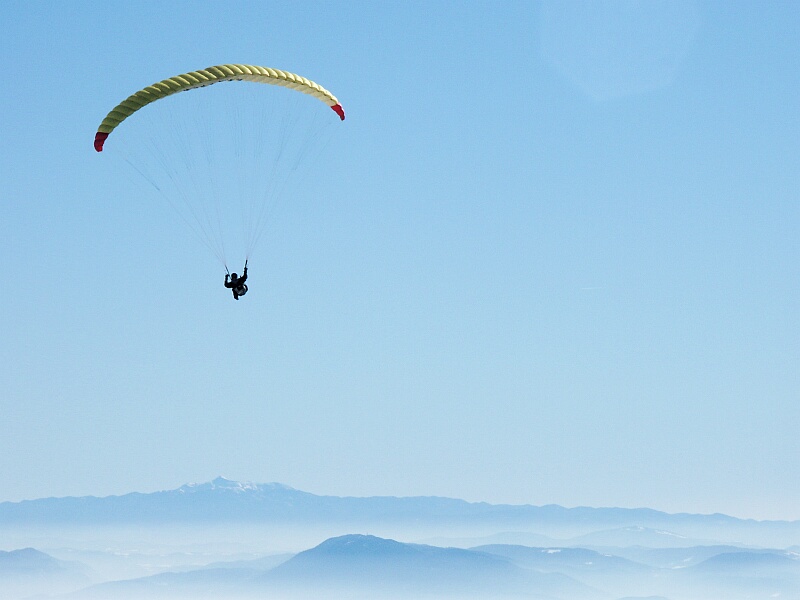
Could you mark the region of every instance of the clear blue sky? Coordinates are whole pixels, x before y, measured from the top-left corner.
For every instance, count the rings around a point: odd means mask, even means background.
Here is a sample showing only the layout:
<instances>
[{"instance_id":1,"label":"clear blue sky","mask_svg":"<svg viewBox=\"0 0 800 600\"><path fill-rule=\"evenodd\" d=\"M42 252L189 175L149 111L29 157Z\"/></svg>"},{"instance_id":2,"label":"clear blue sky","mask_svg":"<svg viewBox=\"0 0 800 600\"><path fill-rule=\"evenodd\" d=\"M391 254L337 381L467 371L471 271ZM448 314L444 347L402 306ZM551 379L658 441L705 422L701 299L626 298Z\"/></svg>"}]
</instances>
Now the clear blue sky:
<instances>
[{"instance_id":1,"label":"clear blue sky","mask_svg":"<svg viewBox=\"0 0 800 600\"><path fill-rule=\"evenodd\" d=\"M793 2L655 2L583 3L292 2L2 2L0 46L5 72L0 84L0 247L5 271L0 299L0 500L157 490L217 477L283 483L312 492L342 495L443 495L490 502L650 507L671 511L722 512L746 517L800 519L800 259L798 191L800 162L800 4ZM225 62L267 65L303 74L335 92L349 113L311 181L289 199L251 271L251 293L237 304L222 287L220 266L169 211L115 178L106 157L92 150L93 133L106 112L129 93L164 77Z\"/></svg>"}]
</instances>

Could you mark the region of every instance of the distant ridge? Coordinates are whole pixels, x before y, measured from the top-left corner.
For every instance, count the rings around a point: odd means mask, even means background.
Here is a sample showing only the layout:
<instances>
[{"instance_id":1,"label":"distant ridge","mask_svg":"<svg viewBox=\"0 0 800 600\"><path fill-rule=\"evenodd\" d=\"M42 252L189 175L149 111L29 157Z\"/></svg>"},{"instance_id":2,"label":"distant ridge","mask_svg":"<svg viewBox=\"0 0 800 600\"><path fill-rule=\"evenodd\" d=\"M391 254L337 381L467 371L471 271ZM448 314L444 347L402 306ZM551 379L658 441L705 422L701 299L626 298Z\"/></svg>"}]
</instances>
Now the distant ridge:
<instances>
[{"instance_id":1,"label":"distant ridge","mask_svg":"<svg viewBox=\"0 0 800 600\"><path fill-rule=\"evenodd\" d=\"M743 520L724 515L671 514L645 508L636 509L517 505L496 505L439 497L350 497L320 496L277 483L260 484L234 481L219 477L209 482L184 485L176 489L149 493L131 493L119 496L50 498L0 503L0 527L39 524L100 525L186 523L332 524L360 527L376 523L400 525L490 526L502 530L526 531L562 537L572 537L602 530L619 530L639 528L676 546L682 545L681 536L786 547L800 539L800 522Z\"/></svg>"}]
</instances>

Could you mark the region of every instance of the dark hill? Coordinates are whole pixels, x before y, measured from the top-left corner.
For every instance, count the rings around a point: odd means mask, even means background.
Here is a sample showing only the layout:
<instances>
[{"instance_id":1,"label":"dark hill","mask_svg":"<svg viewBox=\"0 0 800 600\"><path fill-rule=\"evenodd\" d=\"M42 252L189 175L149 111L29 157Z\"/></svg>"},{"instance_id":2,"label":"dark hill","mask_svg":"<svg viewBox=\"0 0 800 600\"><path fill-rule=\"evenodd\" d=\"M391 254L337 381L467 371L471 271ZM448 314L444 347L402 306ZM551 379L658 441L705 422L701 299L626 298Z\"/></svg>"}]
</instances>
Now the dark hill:
<instances>
[{"instance_id":1,"label":"dark hill","mask_svg":"<svg viewBox=\"0 0 800 600\"><path fill-rule=\"evenodd\" d=\"M68 596L77 600L129 600L174 599L307 598L346 599L355 598L438 598L454 596L460 598L507 598L541 600L607 600L606 596L563 575L533 573L520 568L503 558L473 551L402 543L367 535L348 535L330 539L311 549L304 551L269 571L227 568L203 569L181 573L165 573L135 580L112 582L92 587Z\"/></svg>"},{"instance_id":2,"label":"dark hill","mask_svg":"<svg viewBox=\"0 0 800 600\"><path fill-rule=\"evenodd\" d=\"M57 593L80 588L90 583L89 568L80 562L62 561L32 548L9 551L0 551L0 598L18 598L32 596L36 594Z\"/></svg>"},{"instance_id":3,"label":"dark hill","mask_svg":"<svg viewBox=\"0 0 800 600\"><path fill-rule=\"evenodd\" d=\"M271 571L264 577L264 581L295 592L312 594L321 590L335 590L342 595L370 596L378 590L387 596L456 595L463 598L514 595L535 598L598 598L597 592L563 575L536 573L522 569L505 558L482 552L404 543L366 535L348 535L330 539L316 547L301 553Z\"/></svg>"}]
</instances>

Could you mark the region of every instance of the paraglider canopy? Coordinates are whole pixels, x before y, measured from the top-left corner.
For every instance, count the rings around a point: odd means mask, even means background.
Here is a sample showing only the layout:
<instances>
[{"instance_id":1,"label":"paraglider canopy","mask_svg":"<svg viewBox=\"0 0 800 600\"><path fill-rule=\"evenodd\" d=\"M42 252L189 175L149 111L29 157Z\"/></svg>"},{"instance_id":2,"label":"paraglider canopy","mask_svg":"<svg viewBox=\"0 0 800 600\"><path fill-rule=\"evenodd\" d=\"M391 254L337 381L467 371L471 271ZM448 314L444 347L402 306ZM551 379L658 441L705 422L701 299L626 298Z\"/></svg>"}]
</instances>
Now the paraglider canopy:
<instances>
[{"instance_id":1,"label":"paraglider canopy","mask_svg":"<svg viewBox=\"0 0 800 600\"><path fill-rule=\"evenodd\" d=\"M133 94L114 108L101 123L95 136L94 147L97 152L101 152L108 136L121 122L146 105L176 93L227 81L249 81L286 87L312 96L322 101L333 109L341 120L345 119L344 111L337 98L326 89L303 77L289 72L260 66L236 64L224 64L172 77L153 84Z\"/></svg>"},{"instance_id":2,"label":"paraglider canopy","mask_svg":"<svg viewBox=\"0 0 800 600\"><path fill-rule=\"evenodd\" d=\"M102 121L95 135L94 148L98 153L106 150L107 139L122 123L127 122L108 149L126 163L125 171L149 193L164 199L227 270L229 252L237 252L236 260L250 258L280 200L290 192L296 197L311 185L296 186L301 168L306 169L327 144L324 134L335 120L321 105L327 105L343 122L345 113L337 98L324 87L302 76L278 69L244 64L223 64L171 77L138 90L114 107ZM210 86L223 82L232 82L230 86ZM198 90L185 95L176 92Z\"/></svg>"}]
</instances>

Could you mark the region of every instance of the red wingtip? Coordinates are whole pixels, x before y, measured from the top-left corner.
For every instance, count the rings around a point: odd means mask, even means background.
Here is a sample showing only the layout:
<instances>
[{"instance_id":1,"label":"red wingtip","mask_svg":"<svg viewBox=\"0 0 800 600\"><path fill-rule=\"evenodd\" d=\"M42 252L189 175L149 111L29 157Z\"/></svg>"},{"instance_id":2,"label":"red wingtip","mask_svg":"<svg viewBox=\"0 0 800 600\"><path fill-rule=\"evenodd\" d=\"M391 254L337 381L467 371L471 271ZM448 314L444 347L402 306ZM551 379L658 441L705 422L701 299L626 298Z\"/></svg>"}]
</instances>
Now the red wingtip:
<instances>
[{"instance_id":1,"label":"red wingtip","mask_svg":"<svg viewBox=\"0 0 800 600\"><path fill-rule=\"evenodd\" d=\"M337 104L331 107L339 116L341 120L345 120L345 115L343 107L339 104Z\"/></svg>"},{"instance_id":2,"label":"red wingtip","mask_svg":"<svg viewBox=\"0 0 800 600\"><path fill-rule=\"evenodd\" d=\"M103 146L105 141L109 135L109 133L97 132L95 136L94 147L97 152L103 152Z\"/></svg>"}]
</instances>

